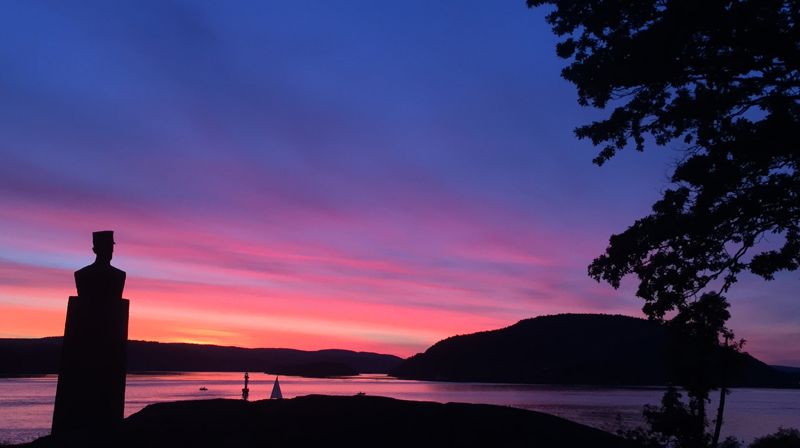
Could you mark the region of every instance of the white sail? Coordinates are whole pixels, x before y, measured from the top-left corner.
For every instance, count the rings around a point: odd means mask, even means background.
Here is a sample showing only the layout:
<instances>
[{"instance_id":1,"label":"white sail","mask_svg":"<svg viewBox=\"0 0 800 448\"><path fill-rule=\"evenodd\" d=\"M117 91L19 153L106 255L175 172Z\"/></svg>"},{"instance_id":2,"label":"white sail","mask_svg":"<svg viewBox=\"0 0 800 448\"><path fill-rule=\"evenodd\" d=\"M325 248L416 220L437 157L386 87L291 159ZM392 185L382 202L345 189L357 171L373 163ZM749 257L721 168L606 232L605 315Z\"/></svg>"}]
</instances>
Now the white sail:
<instances>
[{"instance_id":1,"label":"white sail","mask_svg":"<svg viewBox=\"0 0 800 448\"><path fill-rule=\"evenodd\" d=\"M271 399L282 399L282 393L280 387L279 381L277 375L275 380L270 398Z\"/></svg>"}]
</instances>

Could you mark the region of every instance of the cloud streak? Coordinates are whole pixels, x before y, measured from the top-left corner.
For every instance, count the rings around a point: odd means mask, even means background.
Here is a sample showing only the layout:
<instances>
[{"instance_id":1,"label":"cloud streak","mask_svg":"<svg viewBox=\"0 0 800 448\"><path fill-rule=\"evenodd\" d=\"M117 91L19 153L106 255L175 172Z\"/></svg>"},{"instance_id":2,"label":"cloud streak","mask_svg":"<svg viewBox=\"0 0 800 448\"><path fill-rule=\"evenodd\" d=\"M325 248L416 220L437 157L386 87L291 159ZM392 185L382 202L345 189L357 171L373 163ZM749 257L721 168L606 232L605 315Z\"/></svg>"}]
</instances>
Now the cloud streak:
<instances>
[{"instance_id":1,"label":"cloud streak","mask_svg":"<svg viewBox=\"0 0 800 448\"><path fill-rule=\"evenodd\" d=\"M196 341L237 345L367 349L409 355L446 336L506 326L522 318L562 312L601 312L639 315L640 305L627 284L619 292L586 277L586 265L603 250L608 237L645 212L664 184L669 153L624 154L600 170L590 164L594 149L572 137L571 128L593 116L575 105L573 88L558 78L561 63L553 54L554 39L539 13L511 4L470 3L455 14L450 5L419 1L377 7L374 2L311 3L83 2L68 8L56 1L11 2L0 20L0 135L0 320L3 336L35 337L62 333L66 296L73 294L72 271L91 262L90 231L114 228L118 243L114 263L129 273L126 293L132 300L131 338ZM759 333L749 349L772 360L795 359L792 351L766 347L780 335L793 340L797 334L761 325L769 315L761 309L758 324L737 320L739 333ZM777 289L776 309L789 328L799 325L796 278ZM743 304L764 284L747 280L747 293L733 298Z\"/></svg>"}]
</instances>

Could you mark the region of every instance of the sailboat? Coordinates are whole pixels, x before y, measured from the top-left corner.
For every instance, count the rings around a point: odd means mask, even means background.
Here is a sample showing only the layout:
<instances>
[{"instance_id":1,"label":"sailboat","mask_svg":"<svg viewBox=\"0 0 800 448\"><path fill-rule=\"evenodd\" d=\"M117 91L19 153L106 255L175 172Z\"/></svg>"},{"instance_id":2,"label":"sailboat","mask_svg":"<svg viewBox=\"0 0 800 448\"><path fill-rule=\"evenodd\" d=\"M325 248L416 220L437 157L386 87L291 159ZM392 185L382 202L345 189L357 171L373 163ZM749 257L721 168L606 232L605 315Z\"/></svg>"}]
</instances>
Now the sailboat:
<instances>
[{"instance_id":1,"label":"sailboat","mask_svg":"<svg viewBox=\"0 0 800 448\"><path fill-rule=\"evenodd\" d=\"M281 399L283 398L279 382L277 375L276 377L271 394L270 399Z\"/></svg>"}]
</instances>

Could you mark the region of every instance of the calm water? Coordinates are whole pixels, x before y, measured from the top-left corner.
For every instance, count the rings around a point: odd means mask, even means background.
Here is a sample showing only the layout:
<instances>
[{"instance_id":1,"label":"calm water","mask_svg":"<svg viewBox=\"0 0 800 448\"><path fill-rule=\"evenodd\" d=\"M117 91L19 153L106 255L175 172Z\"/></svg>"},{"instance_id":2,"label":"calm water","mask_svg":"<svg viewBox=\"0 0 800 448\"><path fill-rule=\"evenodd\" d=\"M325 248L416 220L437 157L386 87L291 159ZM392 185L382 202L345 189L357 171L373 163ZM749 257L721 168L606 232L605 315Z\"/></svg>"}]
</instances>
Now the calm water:
<instances>
[{"instance_id":1,"label":"calm water","mask_svg":"<svg viewBox=\"0 0 800 448\"><path fill-rule=\"evenodd\" d=\"M409 400L498 404L551 413L578 422L610 431L640 424L642 405L659 403L662 390L657 388L608 388L538 385L514 385L471 383L446 383L399 380L379 375L364 375L356 377L337 379L314 379L295 377L280 377L284 398L310 394L353 395L360 392ZM0 379L0 442L21 443L49 433L56 385L55 375L35 378ZM125 416L127 416L154 402L214 398L241 398L242 373L190 373L169 375L128 375ZM735 389L728 399L724 433L747 440L776 430L779 426L800 427L800 390L752 389ZM251 400L268 398L275 376L252 373L250 382ZM203 385L208 391L199 391Z\"/></svg>"}]
</instances>

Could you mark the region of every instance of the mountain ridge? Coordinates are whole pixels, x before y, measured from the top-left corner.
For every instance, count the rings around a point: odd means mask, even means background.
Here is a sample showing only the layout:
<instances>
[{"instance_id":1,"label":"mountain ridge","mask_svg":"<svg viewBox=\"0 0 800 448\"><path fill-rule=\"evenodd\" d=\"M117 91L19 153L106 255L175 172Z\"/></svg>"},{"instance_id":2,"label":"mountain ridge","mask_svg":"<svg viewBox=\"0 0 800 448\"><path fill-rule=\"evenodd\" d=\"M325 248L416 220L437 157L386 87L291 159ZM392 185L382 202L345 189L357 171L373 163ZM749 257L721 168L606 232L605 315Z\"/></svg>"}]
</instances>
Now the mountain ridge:
<instances>
[{"instance_id":1,"label":"mountain ridge","mask_svg":"<svg viewBox=\"0 0 800 448\"><path fill-rule=\"evenodd\" d=\"M309 351L286 348L249 348L203 344L146 341L130 340L128 344L128 372L157 371L267 371L281 374L287 371L301 373L311 368L315 376L326 376L326 369L335 374L344 372L359 373L386 373L401 362L402 358L392 355L340 349L328 349ZM57 336L33 339L10 338L0 339L0 375L39 374L57 373L61 354L62 338Z\"/></svg>"},{"instance_id":2,"label":"mountain ridge","mask_svg":"<svg viewBox=\"0 0 800 448\"><path fill-rule=\"evenodd\" d=\"M676 382L678 359L673 336L667 328L654 322L630 316L603 314L558 314L525 319L504 328L448 337L406 360L391 372L395 376L408 379L446 381L516 383L611 385L663 385ZM736 356L737 364L741 364L741 372L730 379L730 386L771 387L800 387L800 376L777 370L745 353Z\"/></svg>"}]
</instances>

